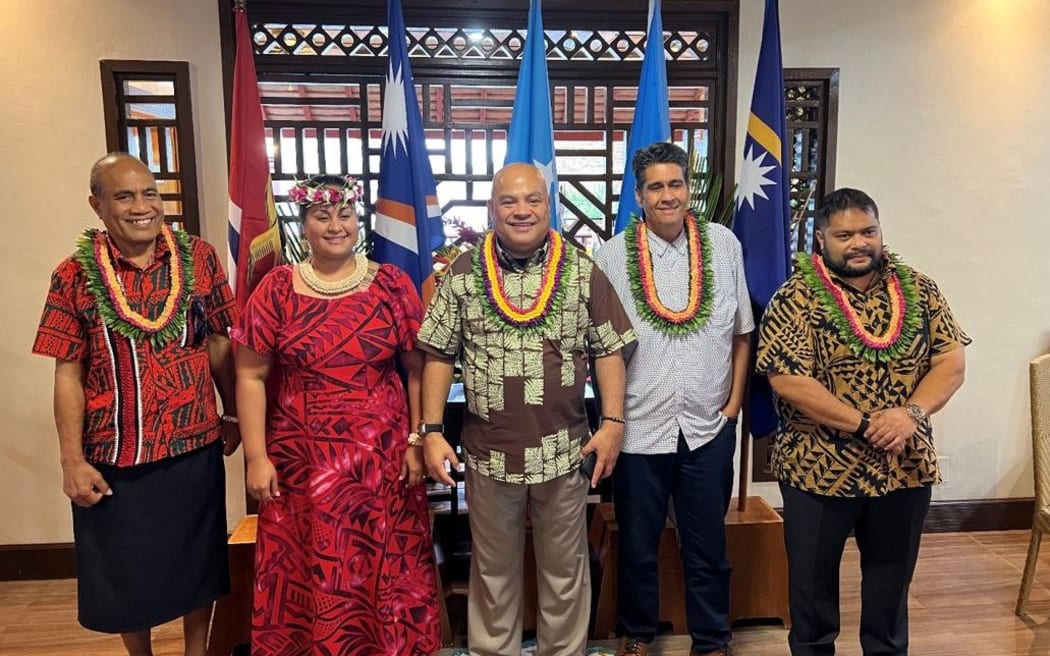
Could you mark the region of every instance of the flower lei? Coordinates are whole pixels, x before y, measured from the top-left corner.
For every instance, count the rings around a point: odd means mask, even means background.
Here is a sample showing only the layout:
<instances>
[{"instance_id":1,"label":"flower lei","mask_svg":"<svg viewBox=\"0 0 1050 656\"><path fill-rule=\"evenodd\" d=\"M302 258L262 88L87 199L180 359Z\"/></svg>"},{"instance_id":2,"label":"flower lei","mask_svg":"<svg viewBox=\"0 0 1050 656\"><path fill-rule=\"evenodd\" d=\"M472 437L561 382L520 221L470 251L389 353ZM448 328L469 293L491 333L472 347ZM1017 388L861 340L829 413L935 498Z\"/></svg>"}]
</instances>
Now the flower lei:
<instances>
[{"instance_id":1,"label":"flower lei","mask_svg":"<svg viewBox=\"0 0 1050 656\"><path fill-rule=\"evenodd\" d=\"M542 333L561 304L564 293L565 282L571 271L565 264L569 256L569 250L560 234L550 229L548 236L550 247L546 260L536 300L527 308L519 308L506 296L496 250L496 239L494 233L488 233L474 255L473 264L475 281L479 289L483 289L488 300L486 308L490 317L513 329L529 334Z\"/></svg>"},{"instance_id":2,"label":"flower lei","mask_svg":"<svg viewBox=\"0 0 1050 656\"><path fill-rule=\"evenodd\" d=\"M78 240L74 257L85 270L87 288L95 300L103 324L126 338L141 341L150 341L156 349L180 336L184 328L194 282L192 250L188 233L176 231L166 225L161 228L161 236L172 254L168 284L168 295L156 319L150 319L131 308L111 256L106 233L95 229L86 230Z\"/></svg>"},{"instance_id":3,"label":"flower lei","mask_svg":"<svg viewBox=\"0 0 1050 656\"><path fill-rule=\"evenodd\" d=\"M352 176L347 175L343 177L343 186L338 188L324 183L310 184L309 180L295 180L287 196L294 202L301 205L310 206L320 204L332 204L341 206L360 202L364 195L362 183Z\"/></svg>"},{"instance_id":4,"label":"flower lei","mask_svg":"<svg viewBox=\"0 0 1050 656\"><path fill-rule=\"evenodd\" d=\"M902 263L896 254L885 252L887 256L894 265L894 272L887 278L887 291L889 296L891 313L888 327L882 334L877 335L868 330L849 302L841 288L832 280L821 255L796 253L796 263L804 281L815 293L836 327L839 336L857 356L873 362L879 359L891 360L906 354L921 325L922 320L919 299L919 293L913 270Z\"/></svg>"},{"instance_id":5,"label":"flower lei","mask_svg":"<svg viewBox=\"0 0 1050 656\"><path fill-rule=\"evenodd\" d=\"M659 299L653 274L652 257L649 246L647 225L636 216L625 232L626 260L631 290L639 316L657 330L669 336L682 336L703 328L710 316L713 305L713 272L711 264L711 255L706 223L689 214L684 222L689 260L689 274L688 301L686 307L678 311L667 308Z\"/></svg>"}]
</instances>

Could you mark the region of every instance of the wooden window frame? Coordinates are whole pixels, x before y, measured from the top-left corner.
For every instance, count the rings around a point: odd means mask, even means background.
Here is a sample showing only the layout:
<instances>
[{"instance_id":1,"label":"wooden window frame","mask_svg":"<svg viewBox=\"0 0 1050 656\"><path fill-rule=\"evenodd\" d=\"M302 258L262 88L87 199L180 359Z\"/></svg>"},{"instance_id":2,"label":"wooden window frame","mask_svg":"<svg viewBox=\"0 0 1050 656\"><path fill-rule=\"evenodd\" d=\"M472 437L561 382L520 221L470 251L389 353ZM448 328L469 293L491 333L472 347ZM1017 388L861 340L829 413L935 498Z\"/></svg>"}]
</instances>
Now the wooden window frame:
<instances>
[{"instance_id":1,"label":"wooden window frame","mask_svg":"<svg viewBox=\"0 0 1050 656\"><path fill-rule=\"evenodd\" d=\"M124 96L122 81L125 76L174 82L174 96L156 96L156 101L175 104L176 114L174 122L178 137L177 169L180 191L178 196L165 194L165 200L179 200L182 205L181 223L186 231L194 235L200 236L200 209L198 179L196 165L195 134L192 116L192 102L189 63L184 61L100 60L100 67L107 148L108 152L127 151L127 123L123 112Z\"/></svg>"}]
</instances>

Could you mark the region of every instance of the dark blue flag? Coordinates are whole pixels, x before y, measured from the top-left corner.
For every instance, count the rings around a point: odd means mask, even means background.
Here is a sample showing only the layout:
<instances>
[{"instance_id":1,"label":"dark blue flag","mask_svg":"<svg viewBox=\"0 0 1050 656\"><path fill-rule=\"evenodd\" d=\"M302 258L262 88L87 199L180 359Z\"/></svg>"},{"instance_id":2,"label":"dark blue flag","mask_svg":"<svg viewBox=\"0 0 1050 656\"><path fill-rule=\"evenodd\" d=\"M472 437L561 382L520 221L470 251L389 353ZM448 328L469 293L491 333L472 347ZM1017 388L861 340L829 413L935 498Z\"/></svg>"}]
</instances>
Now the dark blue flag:
<instances>
[{"instance_id":1,"label":"dark blue flag","mask_svg":"<svg viewBox=\"0 0 1050 656\"><path fill-rule=\"evenodd\" d=\"M432 251L445 243L441 212L437 201L436 186L426 148L421 116L405 43L406 32L399 0L388 0L388 48L389 64L383 99L383 128L378 195L373 240L373 255L377 262L392 264L404 270L417 285L425 305L433 293L434 284Z\"/></svg>"},{"instance_id":2,"label":"dark blue flag","mask_svg":"<svg viewBox=\"0 0 1050 656\"><path fill-rule=\"evenodd\" d=\"M785 145L786 133L786 116L777 0L766 0L762 39L740 174L733 228L742 245L746 278L757 321L774 293L790 274L789 232L790 228L788 164ZM751 382L750 416L751 434L757 437L767 435L776 428L777 420L772 401L772 393L765 377L755 376Z\"/></svg>"}]
</instances>

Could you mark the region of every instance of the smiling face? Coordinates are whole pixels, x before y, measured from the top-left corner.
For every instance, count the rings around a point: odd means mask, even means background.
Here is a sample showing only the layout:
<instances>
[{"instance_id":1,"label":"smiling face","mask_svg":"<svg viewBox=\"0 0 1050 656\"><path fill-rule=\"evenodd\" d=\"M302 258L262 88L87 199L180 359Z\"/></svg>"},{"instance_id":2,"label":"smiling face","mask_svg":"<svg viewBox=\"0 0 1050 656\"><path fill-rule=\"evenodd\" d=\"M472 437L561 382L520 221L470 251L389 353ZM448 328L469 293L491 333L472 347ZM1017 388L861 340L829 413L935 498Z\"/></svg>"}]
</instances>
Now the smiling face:
<instances>
[{"instance_id":1,"label":"smiling face","mask_svg":"<svg viewBox=\"0 0 1050 656\"><path fill-rule=\"evenodd\" d=\"M92 194L89 198L89 204L103 223L110 236L121 252L127 256L134 256L153 246L164 222L163 202L152 174L141 161L129 156L115 156L103 160L97 165L92 177Z\"/></svg>"},{"instance_id":2,"label":"smiling face","mask_svg":"<svg viewBox=\"0 0 1050 656\"><path fill-rule=\"evenodd\" d=\"M550 227L550 205L546 182L537 168L527 164L510 164L497 173L493 181L492 196L488 203L489 212L494 225L494 229L502 247L513 257L528 258L544 243Z\"/></svg>"},{"instance_id":3,"label":"smiling face","mask_svg":"<svg viewBox=\"0 0 1050 656\"><path fill-rule=\"evenodd\" d=\"M822 255L825 264L830 271L846 279L862 278L881 268L883 257L883 239L879 219L871 212L856 208L850 208L830 214L826 228L816 231L817 239L822 248Z\"/></svg>"},{"instance_id":4,"label":"smiling face","mask_svg":"<svg viewBox=\"0 0 1050 656\"><path fill-rule=\"evenodd\" d=\"M646 224L664 239L671 241L681 232L688 207L689 193L684 171L678 163L654 163L644 169L643 178L639 180L636 196L637 201L644 213Z\"/></svg>"},{"instance_id":5,"label":"smiling face","mask_svg":"<svg viewBox=\"0 0 1050 656\"><path fill-rule=\"evenodd\" d=\"M358 222L356 212L351 204L324 204L311 206L305 210L303 221L304 236L309 244L313 258L341 261L353 256L358 237Z\"/></svg>"}]
</instances>

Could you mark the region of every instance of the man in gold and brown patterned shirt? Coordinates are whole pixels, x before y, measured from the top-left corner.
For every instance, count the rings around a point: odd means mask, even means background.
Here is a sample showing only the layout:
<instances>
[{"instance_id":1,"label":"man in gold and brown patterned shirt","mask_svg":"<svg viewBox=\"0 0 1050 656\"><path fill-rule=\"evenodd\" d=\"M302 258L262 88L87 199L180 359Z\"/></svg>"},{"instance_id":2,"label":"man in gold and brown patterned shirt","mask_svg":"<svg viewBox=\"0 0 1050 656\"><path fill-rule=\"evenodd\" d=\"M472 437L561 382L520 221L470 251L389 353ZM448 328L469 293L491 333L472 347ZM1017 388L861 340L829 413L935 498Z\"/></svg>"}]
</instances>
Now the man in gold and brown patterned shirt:
<instances>
[{"instance_id":1,"label":"man in gold and brown patterned shirt","mask_svg":"<svg viewBox=\"0 0 1050 656\"><path fill-rule=\"evenodd\" d=\"M877 206L869 196L855 189L839 189L825 198L815 217L816 236L823 255L798 255L795 274L779 289L766 310L761 323L757 371L768 376L776 396L780 423L773 446L773 466L783 494L786 541L789 559L791 627L789 640L792 656L832 654L839 627L838 588L840 558L846 538L853 532L861 555L862 583L861 647L865 655L907 655L908 645L907 596L933 485L940 482L929 415L941 409L963 382L965 363L964 348L969 342L935 282L884 251Z\"/></svg>"},{"instance_id":2,"label":"man in gold and brown patterned shirt","mask_svg":"<svg viewBox=\"0 0 1050 656\"><path fill-rule=\"evenodd\" d=\"M444 466L459 464L442 431L441 421L457 358L462 367L467 406L461 439L467 465L466 484L472 540L472 556L468 603L468 643L471 654L489 656L519 654L521 647L523 587L522 572L526 507L532 524L538 582L538 655L582 655L585 647L590 603L589 563L585 530L585 501L589 481L580 475L581 457L594 452L596 461L590 484L611 473L623 438L624 361L621 352L635 341L633 329L612 286L592 261L550 229L550 203L543 174L530 164L510 164L495 175L489 209L494 226L479 247L458 257L446 274L421 326L416 344L427 353L423 377L423 424L420 428L428 471L435 479L452 484ZM583 404L588 355L594 356L597 383L602 401L602 425L591 438Z\"/></svg>"}]
</instances>

